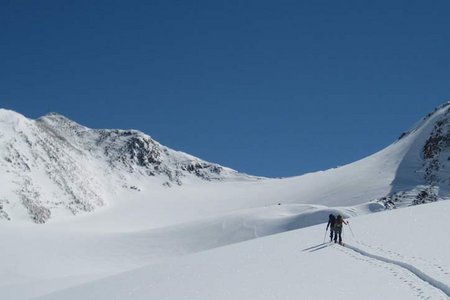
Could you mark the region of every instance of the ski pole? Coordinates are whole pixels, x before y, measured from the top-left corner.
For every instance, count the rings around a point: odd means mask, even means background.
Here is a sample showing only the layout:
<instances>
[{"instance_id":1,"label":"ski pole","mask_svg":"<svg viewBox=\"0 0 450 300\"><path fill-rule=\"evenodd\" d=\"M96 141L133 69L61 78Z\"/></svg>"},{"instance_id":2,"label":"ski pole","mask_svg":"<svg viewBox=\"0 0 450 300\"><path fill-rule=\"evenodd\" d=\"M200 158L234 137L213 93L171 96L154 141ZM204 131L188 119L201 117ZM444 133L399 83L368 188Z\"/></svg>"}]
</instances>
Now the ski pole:
<instances>
[{"instance_id":1,"label":"ski pole","mask_svg":"<svg viewBox=\"0 0 450 300\"><path fill-rule=\"evenodd\" d=\"M325 243L327 233L328 229L327 228L324 236L323 243Z\"/></svg>"},{"instance_id":2,"label":"ski pole","mask_svg":"<svg viewBox=\"0 0 450 300\"><path fill-rule=\"evenodd\" d=\"M349 223L348 221L347 225L348 225L353 237L355 238L355 236L353 232Z\"/></svg>"}]
</instances>

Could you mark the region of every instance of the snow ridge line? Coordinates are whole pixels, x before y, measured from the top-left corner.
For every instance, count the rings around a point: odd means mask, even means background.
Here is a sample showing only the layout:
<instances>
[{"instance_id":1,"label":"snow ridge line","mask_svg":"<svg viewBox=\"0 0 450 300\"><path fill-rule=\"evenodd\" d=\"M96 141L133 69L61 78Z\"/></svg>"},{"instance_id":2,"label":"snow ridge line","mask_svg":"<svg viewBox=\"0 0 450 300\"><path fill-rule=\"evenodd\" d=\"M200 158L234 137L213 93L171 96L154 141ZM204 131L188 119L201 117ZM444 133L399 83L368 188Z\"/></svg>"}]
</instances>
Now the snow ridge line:
<instances>
[{"instance_id":1,"label":"snow ridge line","mask_svg":"<svg viewBox=\"0 0 450 300\"><path fill-rule=\"evenodd\" d=\"M450 287L444 283L428 275L414 266L410 264L400 261L395 260L381 256L370 253L356 247L352 246L348 244L345 244L345 247L350 249L364 256L384 262L396 265L409 271L415 275L422 280L428 283L432 286L440 290L450 298Z\"/></svg>"}]
</instances>

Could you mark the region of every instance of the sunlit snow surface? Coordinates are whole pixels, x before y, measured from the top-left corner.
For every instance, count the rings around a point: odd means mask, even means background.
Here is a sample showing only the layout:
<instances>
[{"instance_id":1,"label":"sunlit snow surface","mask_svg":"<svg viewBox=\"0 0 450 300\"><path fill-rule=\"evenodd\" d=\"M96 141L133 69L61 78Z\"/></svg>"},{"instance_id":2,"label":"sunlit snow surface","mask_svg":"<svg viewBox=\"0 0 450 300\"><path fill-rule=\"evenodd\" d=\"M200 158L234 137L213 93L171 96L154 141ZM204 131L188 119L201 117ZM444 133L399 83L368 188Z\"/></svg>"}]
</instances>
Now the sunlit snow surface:
<instances>
[{"instance_id":1,"label":"sunlit snow surface","mask_svg":"<svg viewBox=\"0 0 450 300\"><path fill-rule=\"evenodd\" d=\"M22 283L16 286L2 286L2 295L10 295L5 299L21 299L20 295L26 296L45 294L77 282L87 281L87 283L43 296L38 299L269 299L448 299L450 282L450 258L448 254L450 229L447 225L447 217L450 212L450 201L436 203L353 218L349 219L351 228L345 227L344 234L345 247L333 244L323 244L325 224L282 233L193 254L161 259L168 253L155 254L156 245L178 247L189 250L180 240L181 236L175 237L169 232L153 235L149 232L106 236L101 240L93 236L89 238L79 233L63 237L52 234L51 242L43 238L41 246L30 252L48 251L46 261L27 267L36 271L41 267L43 275L48 265L52 269L52 261L58 260L62 274L83 270L87 273L79 278L61 277L31 284ZM144 267L91 282L95 274L86 272L89 268L108 273L108 268L125 268L127 264ZM183 237L199 247L208 248L208 241L195 232L186 230ZM233 240L226 225L211 228L210 238ZM56 237L61 244L58 251L52 250ZM64 250L72 252L64 263Z\"/></svg>"},{"instance_id":2,"label":"sunlit snow surface","mask_svg":"<svg viewBox=\"0 0 450 300\"><path fill-rule=\"evenodd\" d=\"M12 167L2 160L0 202L12 221L0 216L0 291L1 299L321 299L448 299L450 282L449 230L448 221L450 206L447 184L436 186L441 202L387 211L378 200L390 194L405 190L412 196L420 186L427 184L423 177L423 159L421 152L428 137L435 129L435 125L447 112L446 106L423 120L404 137L384 150L352 164L329 170L286 179L260 179L225 169L225 176L209 181L187 174L182 177L182 184L163 185L167 176L146 176L138 169L123 174L124 169L105 169L106 160L99 153L92 155L77 150L90 148L77 140L76 150L65 150L66 166L71 166L69 176L59 169L61 178L76 180L76 184L67 183L72 190L89 180L88 188L77 192L89 204L91 192L98 196L102 203L94 204L92 210L70 216L65 208L73 209L70 197L51 179L44 176L55 166L46 160L45 148L40 148L36 155L24 139L18 144L0 144L2 151L13 157L16 150L28 154L23 157L43 156L46 163L21 174L21 165ZM31 222L17 195L17 185L30 181L40 192L40 200L53 212L45 224L38 225ZM26 134L34 121L0 110L0 116L3 120L0 141L10 143L19 133ZM330 213L339 213L350 219L350 226L343 229L346 247L322 243L329 238L324 225ZM187 159L197 162L197 158L177 152L171 157L169 149L166 164L167 169L175 170ZM446 180L446 168L435 174ZM87 155L89 160L77 163ZM407 201L398 207L411 204ZM81 131L90 129L77 127Z\"/></svg>"}]
</instances>

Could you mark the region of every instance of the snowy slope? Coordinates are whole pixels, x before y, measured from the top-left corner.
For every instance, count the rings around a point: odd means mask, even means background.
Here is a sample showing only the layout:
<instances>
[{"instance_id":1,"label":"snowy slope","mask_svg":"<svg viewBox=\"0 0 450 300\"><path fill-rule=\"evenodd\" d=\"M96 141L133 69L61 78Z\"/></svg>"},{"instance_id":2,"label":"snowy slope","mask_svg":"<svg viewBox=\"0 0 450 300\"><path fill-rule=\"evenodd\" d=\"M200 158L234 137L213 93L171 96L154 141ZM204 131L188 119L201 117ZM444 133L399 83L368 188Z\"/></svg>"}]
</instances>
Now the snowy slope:
<instances>
[{"instance_id":1,"label":"snowy slope","mask_svg":"<svg viewBox=\"0 0 450 300\"><path fill-rule=\"evenodd\" d=\"M38 298L42 300L61 299L237 299L421 299L450 299L450 258L448 251L450 244L450 231L447 220L450 213L450 201L355 218L350 220L354 238L346 227L345 235L347 246L322 244L324 225L306 228L179 258L142 268Z\"/></svg>"},{"instance_id":2,"label":"snowy slope","mask_svg":"<svg viewBox=\"0 0 450 300\"><path fill-rule=\"evenodd\" d=\"M181 294L192 295L198 291L198 296L184 299L206 299L208 294L215 295L211 299L256 298L292 299L292 291L304 293L314 299L328 299L331 289L340 291L341 299L361 299L358 294L363 291L366 300L380 287L369 282L388 285L382 293L388 298L410 299L412 288L402 285L400 278L407 276L415 290L425 291L435 299L440 299L442 293L415 281L417 276L448 286L448 279L425 269L437 264L447 273L449 260L439 250L426 248L421 252L409 252L409 247L416 249L413 234L426 235L430 241L445 249L448 245L436 237L437 228L447 229L440 219L449 208L446 201L431 205L355 218L390 208L449 199L450 126L449 104L445 104L428 115L392 145L373 155L346 166L291 178L271 179L252 177L165 147L141 132L129 130L97 130L87 128L54 113L32 121L12 111L0 110L0 240L5 241L0 248L0 257L8 258L0 262L0 299L29 299L40 296L50 299L69 299L78 295L82 298L89 292L102 294L97 299L111 299L108 289L125 299L141 299L147 293L155 299L183 299ZM331 212L354 218L360 224L352 222L357 239L348 243L356 249L329 247L310 252L301 250L322 242L324 227L309 227L323 222ZM402 269L393 271L381 263L400 257L413 266L414 276ZM332 264L345 272L339 280L324 271ZM352 290L353 278L358 273L369 273L366 279L358 277L360 290ZM365 255L353 268L346 268L357 256L354 250ZM430 223L428 231L422 228L411 230L425 219ZM222 282L227 282L227 289L214 288ZM280 288L271 289L269 278ZM324 283L318 279L323 277L328 289L321 289ZM202 280L208 283L202 288L197 285ZM164 287L172 292L163 297ZM368 272L368 266L380 266ZM413 219L407 214L416 210Z\"/></svg>"},{"instance_id":3,"label":"snowy slope","mask_svg":"<svg viewBox=\"0 0 450 300\"><path fill-rule=\"evenodd\" d=\"M110 206L114 208L123 199L176 199L176 207L183 198L193 195L201 201L208 199L203 209L208 210L211 205L215 211L218 206L228 210L250 208L279 203L306 203L336 206L355 205L382 199L386 205L399 205L445 198L449 195L450 171L447 165L450 157L450 142L449 108L447 103L430 114L398 141L380 152L355 163L338 168L283 180L270 180L249 176L221 166L203 161L187 154L175 151L161 145L143 133L131 130L96 130L87 128L57 114L50 114L37 120L30 120L12 111L0 110L0 178L5 185L0 194L0 220L29 221L44 223L52 219L65 219L69 215L77 215ZM139 210L155 209L154 204L146 202ZM168 187L174 187L172 192Z\"/></svg>"}]
</instances>

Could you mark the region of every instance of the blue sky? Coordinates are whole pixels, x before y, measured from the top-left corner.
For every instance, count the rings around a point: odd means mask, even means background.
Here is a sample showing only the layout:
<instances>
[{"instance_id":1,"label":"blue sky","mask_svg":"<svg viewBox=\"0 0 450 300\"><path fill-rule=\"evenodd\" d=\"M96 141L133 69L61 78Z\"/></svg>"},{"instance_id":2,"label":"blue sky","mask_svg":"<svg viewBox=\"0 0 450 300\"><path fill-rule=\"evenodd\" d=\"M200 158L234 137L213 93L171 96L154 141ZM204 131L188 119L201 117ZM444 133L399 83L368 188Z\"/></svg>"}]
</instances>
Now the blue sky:
<instances>
[{"instance_id":1,"label":"blue sky","mask_svg":"<svg viewBox=\"0 0 450 300\"><path fill-rule=\"evenodd\" d=\"M54 110L86 126L96 128L133 128L143 131L165 145L247 173L272 177L297 175L349 163L384 148L433 108L450 99L450 1L234 1L13 1L0 1L0 107L12 109L33 119Z\"/></svg>"}]
</instances>

